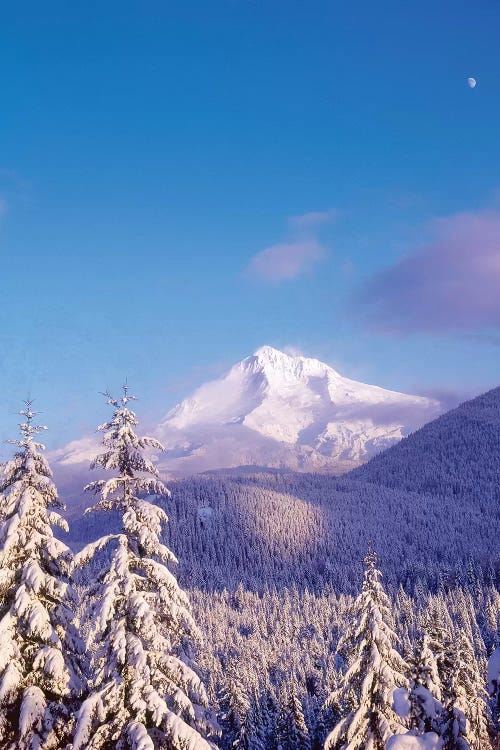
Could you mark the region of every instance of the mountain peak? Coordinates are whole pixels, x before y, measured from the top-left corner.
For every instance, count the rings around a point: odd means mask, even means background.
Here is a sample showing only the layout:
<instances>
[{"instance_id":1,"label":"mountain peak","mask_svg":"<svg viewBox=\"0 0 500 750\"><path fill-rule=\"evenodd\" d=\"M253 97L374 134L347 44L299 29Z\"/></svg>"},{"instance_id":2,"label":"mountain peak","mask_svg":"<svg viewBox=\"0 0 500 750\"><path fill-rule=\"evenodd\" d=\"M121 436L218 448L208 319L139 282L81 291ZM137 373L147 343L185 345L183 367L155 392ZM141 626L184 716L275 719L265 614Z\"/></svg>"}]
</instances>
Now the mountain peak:
<instances>
[{"instance_id":1,"label":"mountain peak","mask_svg":"<svg viewBox=\"0 0 500 750\"><path fill-rule=\"evenodd\" d=\"M345 378L320 360L287 353L266 345L235 365L219 378L201 385L187 398L169 411L157 426L155 433L167 449L161 464L162 470L187 475L206 470L245 466L258 466L339 473L358 465L436 417L442 411L439 403L431 399L399 393ZM60 464L82 461L86 452L92 453L84 441L78 441L59 453Z\"/></svg>"},{"instance_id":2,"label":"mountain peak","mask_svg":"<svg viewBox=\"0 0 500 750\"><path fill-rule=\"evenodd\" d=\"M254 352L254 356L260 359L266 359L272 360L278 357L288 356L283 352L269 345L263 345Z\"/></svg>"},{"instance_id":3,"label":"mountain peak","mask_svg":"<svg viewBox=\"0 0 500 750\"><path fill-rule=\"evenodd\" d=\"M243 360L242 365L246 363L253 365L257 363L268 376L273 380L278 376L278 383L280 375L286 378L302 379L312 377L325 377L329 375L333 377L341 377L333 368L317 359L313 358L307 357L299 353L295 354L284 352L268 345L264 345L255 351L253 356Z\"/></svg>"},{"instance_id":4,"label":"mountain peak","mask_svg":"<svg viewBox=\"0 0 500 750\"><path fill-rule=\"evenodd\" d=\"M320 360L297 354L289 354L268 345L264 345L235 365L219 379L206 383L168 413L159 425L158 435L167 447L167 455L193 471L214 468L253 464L311 470L320 469L333 471L351 468L401 438L439 413L439 404L429 399L399 393L345 378Z\"/></svg>"}]
</instances>

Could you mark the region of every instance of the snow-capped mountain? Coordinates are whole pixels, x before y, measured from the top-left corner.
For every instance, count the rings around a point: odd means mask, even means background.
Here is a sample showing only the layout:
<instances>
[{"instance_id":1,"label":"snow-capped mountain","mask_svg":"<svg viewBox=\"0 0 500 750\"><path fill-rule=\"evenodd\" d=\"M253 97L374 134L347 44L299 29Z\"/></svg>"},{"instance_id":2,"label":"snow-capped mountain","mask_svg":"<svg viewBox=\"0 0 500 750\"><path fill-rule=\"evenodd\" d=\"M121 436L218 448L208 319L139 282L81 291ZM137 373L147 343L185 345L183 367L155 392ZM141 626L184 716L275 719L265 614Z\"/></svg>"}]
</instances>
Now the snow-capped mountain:
<instances>
[{"instance_id":1,"label":"snow-capped mountain","mask_svg":"<svg viewBox=\"0 0 500 750\"><path fill-rule=\"evenodd\" d=\"M432 399L398 393L345 378L328 365L316 359L289 355L266 345L234 366L221 378L203 385L168 413L158 426L157 434L168 450L162 462L165 469L186 473L210 469L252 465L308 470L343 471L357 465L400 439L440 413L440 403Z\"/></svg>"}]
</instances>

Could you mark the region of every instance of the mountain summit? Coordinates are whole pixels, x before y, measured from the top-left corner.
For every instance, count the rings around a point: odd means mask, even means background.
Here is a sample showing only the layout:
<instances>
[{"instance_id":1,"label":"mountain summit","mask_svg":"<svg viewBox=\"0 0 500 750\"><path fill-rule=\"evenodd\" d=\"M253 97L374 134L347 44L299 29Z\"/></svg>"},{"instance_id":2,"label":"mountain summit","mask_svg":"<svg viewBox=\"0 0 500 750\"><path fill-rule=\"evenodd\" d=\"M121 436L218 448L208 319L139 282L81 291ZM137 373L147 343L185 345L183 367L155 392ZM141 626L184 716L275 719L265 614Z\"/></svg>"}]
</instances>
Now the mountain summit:
<instances>
[{"instance_id":1,"label":"mountain summit","mask_svg":"<svg viewBox=\"0 0 500 750\"><path fill-rule=\"evenodd\" d=\"M345 378L328 365L316 359L286 353L264 345L252 355L235 365L221 378L202 385L192 395L173 408L159 424L157 434L166 447L165 468L187 473L209 469L253 465L305 470L344 471L363 462L438 415L441 410L438 402L427 398L403 394Z\"/></svg>"}]
</instances>

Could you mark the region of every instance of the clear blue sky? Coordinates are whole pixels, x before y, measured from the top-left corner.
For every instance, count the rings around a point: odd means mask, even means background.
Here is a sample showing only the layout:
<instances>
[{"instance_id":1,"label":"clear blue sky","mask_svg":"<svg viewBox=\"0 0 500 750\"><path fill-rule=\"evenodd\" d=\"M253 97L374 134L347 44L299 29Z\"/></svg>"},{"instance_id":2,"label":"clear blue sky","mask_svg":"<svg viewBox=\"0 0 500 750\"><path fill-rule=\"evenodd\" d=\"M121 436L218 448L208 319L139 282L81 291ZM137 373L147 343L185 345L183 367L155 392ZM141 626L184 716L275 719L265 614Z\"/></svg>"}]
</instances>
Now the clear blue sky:
<instances>
[{"instance_id":1,"label":"clear blue sky","mask_svg":"<svg viewBox=\"0 0 500 750\"><path fill-rule=\"evenodd\" d=\"M485 278L469 269L484 237L494 246L485 263L495 278L500 178L500 6L496 0L473 2L276 2L272 1L24 3L3 8L0 35L0 242L2 276L0 311L1 435L8 434L18 402L28 392L35 396L52 431L47 443L56 444L94 428L106 412L96 392L127 377L142 397L140 412L151 422L197 385L265 343L279 347L292 346L324 359L348 376L402 390L446 389L474 393L499 383L500 319L498 308L476 311ZM405 313L385 290L401 277L398 259L418 253L423 240L440 256L438 295L450 291L445 268L457 260L452 293L469 304L456 327L443 299L437 306L438 326L426 321L392 326ZM426 284L428 264L416 260L419 295L431 307L436 303ZM456 225L457 215L467 214L468 246L455 249ZM469 75L478 78L475 90L466 85ZM372 320L371 304L385 309ZM488 218L476 232L477 216ZM319 216L289 221L315 211ZM449 222L442 232L436 218Z\"/></svg>"}]
</instances>

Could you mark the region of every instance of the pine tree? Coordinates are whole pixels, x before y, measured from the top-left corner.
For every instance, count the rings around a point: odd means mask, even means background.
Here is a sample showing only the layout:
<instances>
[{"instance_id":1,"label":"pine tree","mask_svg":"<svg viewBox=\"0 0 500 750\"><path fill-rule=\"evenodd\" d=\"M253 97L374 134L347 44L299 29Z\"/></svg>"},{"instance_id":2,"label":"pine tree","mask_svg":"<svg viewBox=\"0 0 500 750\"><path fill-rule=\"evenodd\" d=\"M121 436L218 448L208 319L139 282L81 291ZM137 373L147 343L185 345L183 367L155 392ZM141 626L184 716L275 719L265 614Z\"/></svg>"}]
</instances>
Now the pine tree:
<instances>
[{"instance_id":1,"label":"pine tree","mask_svg":"<svg viewBox=\"0 0 500 750\"><path fill-rule=\"evenodd\" d=\"M21 412L20 439L8 441L19 449L5 466L0 484L0 747L4 750L41 750L64 747L70 736L72 703L82 691L81 661L83 649L73 608L75 596L70 583L72 556L67 546L53 536L53 525L68 531L67 523L56 510L64 507L58 496L49 465L42 453L44 447L35 437L47 427L33 424L36 416L31 400L27 400Z\"/></svg>"},{"instance_id":2,"label":"pine tree","mask_svg":"<svg viewBox=\"0 0 500 750\"><path fill-rule=\"evenodd\" d=\"M414 730L421 734L435 730L437 718L442 708L441 703L441 689L437 661L429 645L429 635L425 633L417 641L413 655L409 661L410 671L410 687L409 694L410 710L409 721L410 729Z\"/></svg>"},{"instance_id":3,"label":"pine tree","mask_svg":"<svg viewBox=\"0 0 500 750\"><path fill-rule=\"evenodd\" d=\"M308 730L305 721L302 706L298 696L298 689L296 679L293 678L291 684L288 697L282 708L282 714L280 722L280 739L283 750L310 750L311 744Z\"/></svg>"},{"instance_id":4,"label":"pine tree","mask_svg":"<svg viewBox=\"0 0 500 750\"><path fill-rule=\"evenodd\" d=\"M466 717L466 737L471 750L489 750L491 746L489 735L489 723L490 717L488 707L488 699L485 687L485 681L481 674L471 641L464 628L459 628L455 635L458 657L457 678L460 688L458 692L457 707ZM483 663L483 674L487 671Z\"/></svg>"},{"instance_id":5,"label":"pine tree","mask_svg":"<svg viewBox=\"0 0 500 750\"><path fill-rule=\"evenodd\" d=\"M113 411L112 418L98 428L103 434L104 452L96 457L91 466L115 472L113 478L94 481L85 488L99 497L93 509L118 510L122 518L122 531L99 539L80 553L77 560L81 566L105 550L111 555L111 561L90 588L89 595L93 600L89 614L90 628L89 645L95 652L95 670L92 692L82 705L78 715L73 750L156 750L160 748L171 750L207 750L212 745L204 738L214 725L204 686L187 650L190 640L197 637L197 630L191 616L188 599L166 564L177 561L170 550L160 542L161 527L168 519L166 513L147 499L151 495L168 496L168 491L160 480L155 466L145 454L146 449L164 450L156 439L136 435L137 418L128 405L133 398L125 385L122 398L116 400L108 393L104 394Z\"/></svg>"},{"instance_id":6,"label":"pine tree","mask_svg":"<svg viewBox=\"0 0 500 750\"><path fill-rule=\"evenodd\" d=\"M376 568L377 556L370 550L364 561L364 577L362 593L355 602L353 623L339 643L338 652L347 652L348 669L341 679L337 699L344 716L326 739L325 750L385 750L386 741L394 734L404 731L400 718L393 709L393 691L399 687L406 688L408 684L404 675L407 666L395 648L397 637L394 631L389 599L381 584L381 572Z\"/></svg>"},{"instance_id":7,"label":"pine tree","mask_svg":"<svg viewBox=\"0 0 500 750\"><path fill-rule=\"evenodd\" d=\"M259 697L258 691L254 688L250 702L250 707L248 712L246 721L247 729L246 737L248 750L266 750L267 738L267 730L264 712Z\"/></svg>"},{"instance_id":8,"label":"pine tree","mask_svg":"<svg viewBox=\"0 0 500 750\"><path fill-rule=\"evenodd\" d=\"M456 643L448 635L444 641L444 647L441 660L442 708L437 724L437 731L442 741L442 750L470 750L466 737L467 724L465 715L459 707L465 700L464 688L460 681L460 655Z\"/></svg>"},{"instance_id":9,"label":"pine tree","mask_svg":"<svg viewBox=\"0 0 500 750\"><path fill-rule=\"evenodd\" d=\"M243 687L237 667L235 663L230 661L223 682L220 700L220 716L224 731L225 744L227 748L237 748L246 746L250 711L251 707L249 696Z\"/></svg>"}]
</instances>

